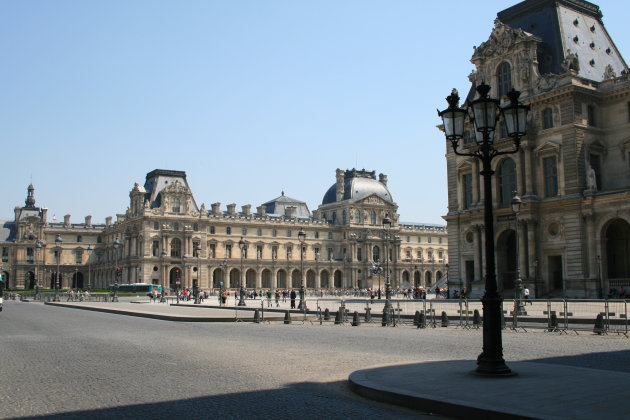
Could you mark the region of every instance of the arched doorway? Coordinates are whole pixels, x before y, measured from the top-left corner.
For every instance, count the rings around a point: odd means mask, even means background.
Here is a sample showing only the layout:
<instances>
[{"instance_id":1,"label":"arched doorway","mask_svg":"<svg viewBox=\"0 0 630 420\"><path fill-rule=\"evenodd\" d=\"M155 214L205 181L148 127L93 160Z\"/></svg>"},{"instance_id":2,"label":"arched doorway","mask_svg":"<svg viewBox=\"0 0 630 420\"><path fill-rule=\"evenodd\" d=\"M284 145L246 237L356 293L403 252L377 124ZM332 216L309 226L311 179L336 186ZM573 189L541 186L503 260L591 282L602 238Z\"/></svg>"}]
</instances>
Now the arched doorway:
<instances>
[{"instance_id":1,"label":"arched doorway","mask_svg":"<svg viewBox=\"0 0 630 420\"><path fill-rule=\"evenodd\" d=\"M298 270L293 270L292 275L291 273L292 281L291 279L292 288L299 288L301 285L301 272Z\"/></svg>"},{"instance_id":2,"label":"arched doorway","mask_svg":"<svg viewBox=\"0 0 630 420\"><path fill-rule=\"evenodd\" d=\"M231 288L240 288L240 270L236 268L234 268L230 271L230 275L229 286Z\"/></svg>"},{"instance_id":3,"label":"arched doorway","mask_svg":"<svg viewBox=\"0 0 630 420\"><path fill-rule=\"evenodd\" d=\"M178 267L174 267L170 270L169 275L169 287L174 290L177 290L181 288L182 280L182 272L180 268Z\"/></svg>"},{"instance_id":4,"label":"arched doorway","mask_svg":"<svg viewBox=\"0 0 630 420\"><path fill-rule=\"evenodd\" d=\"M405 270L402 274L402 287L404 288L408 288L411 286L410 279L410 274L409 272Z\"/></svg>"},{"instance_id":5,"label":"arched doorway","mask_svg":"<svg viewBox=\"0 0 630 420\"><path fill-rule=\"evenodd\" d=\"M284 289L288 288L287 287L287 272L282 269L277 272L277 288Z\"/></svg>"},{"instance_id":6,"label":"arched doorway","mask_svg":"<svg viewBox=\"0 0 630 420\"><path fill-rule=\"evenodd\" d=\"M315 272L312 270L308 270L306 274L306 287L312 289L313 289L316 287L315 278Z\"/></svg>"},{"instance_id":7,"label":"arched doorway","mask_svg":"<svg viewBox=\"0 0 630 420\"><path fill-rule=\"evenodd\" d=\"M270 270L269 269L265 269L262 273L262 287L264 288L271 289L272 287L271 281L272 275Z\"/></svg>"},{"instance_id":8,"label":"arched doorway","mask_svg":"<svg viewBox=\"0 0 630 420\"><path fill-rule=\"evenodd\" d=\"M224 273L223 269L217 268L213 271L213 285L212 287L217 289L221 288L224 284Z\"/></svg>"},{"instance_id":9,"label":"arched doorway","mask_svg":"<svg viewBox=\"0 0 630 420\"><path fill-rule=\"evenodd\" d=\"M516 274L517 259L516 254L516 232L512 229L507 229L500 234L497 241L496 248L497 275L498 275L497 283L499 291L510 291L514 289Z\"/></svg>"},{"instance_id":10,"label":"arched doorway","mask_svg":"<svg viewBox=\"0 0 630 420\"><path fill-rule=\"evenodd\" d=\"M622 219L614 219L608 225L605 232L606 254L606 272L609 280L622 280L621 285L624 280L630 280L630 224ZM611 282L611 286L617 286L616 282Z\"/></svg>"},{"instance_id":11,"label":"arched doorway","mask_svg":"<svg viewBox=\"0 0 630 420\"><path fill-rule=\"evenodd\" d=\"M321 288L330 288L329 273L327 270L323 270L320 275L320 284Z\"/></svg>"},{"instance_id":12,"label":"arched doorway","mask_svg":"<svg viewBox=\"0 0 630 420\"><path fill-rule=\"evenodd\" d=\"M343 286L343 278L342 273L340 270L336 270L334 273L334 287L337 288L342 288Z\"/></svg>"},{"instance_id":13,"label":"arched doorway","mask_svg":"<svg viewBox=\"0 0 630 420\"><path fill-rule=\"evenodd\" d=\"M426 271L425 274L425 284L427 288L432 286L432 272L430 271Z\"/></svg>"},{"instance_id":14,"label":"arched doorway","mask_svg":"<svg viewBox=\"0 0 630 420\"><path fill-rule=\"evenodd\" d=\"M417 288L421 287L421 275L419 271L415 271L414 274L414 287Z\"/></svg>"},{"instance_id":15,"label":"arched doorway","mask_svg":"<svg viewBox=\"0 0 630 420\"><path fill-rule=\"evenodd\" d=\"M246 271L246 288L253 289L256 287L256 273L254 269L250 269Z\"/></svg>"},{"instance_id":16,"label":"arched doorway","mask_svg":"<svg viewBox=\"0 0 630 420\"><path fill-rule=\"evenodd\" d=\"M80 272L75 272L72 277L72 288L75 289L83 289L84 285L83 274Z\"/></svg>"}]
</instances>

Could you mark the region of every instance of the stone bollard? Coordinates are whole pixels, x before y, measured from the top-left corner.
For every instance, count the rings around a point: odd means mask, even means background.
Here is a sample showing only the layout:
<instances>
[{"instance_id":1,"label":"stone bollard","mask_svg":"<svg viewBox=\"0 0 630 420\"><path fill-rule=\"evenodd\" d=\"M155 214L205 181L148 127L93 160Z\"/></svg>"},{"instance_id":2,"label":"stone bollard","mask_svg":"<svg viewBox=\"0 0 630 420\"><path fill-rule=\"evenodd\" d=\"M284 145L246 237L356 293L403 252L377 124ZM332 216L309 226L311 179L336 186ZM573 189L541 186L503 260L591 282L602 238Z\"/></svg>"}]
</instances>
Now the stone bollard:
<instances>
[{"instance_id":1,"label":"stone bollard","mask_svg":"<svg viewBox=\"0 0 630 420\"><path fill-rule=\"evenodd\" d=\"M371 322L371 310L368 306L368 308L366 308L365 317L365 322L367 323Z\"/></svg>"},{"instance_id":2,"label":"stone bollard","mask_svg":"<svg viewBox=\"0 0 630 420\"><path fill-rule=\"evenodd\" d=\"M330 312L328 308L326 308L324 312L324 319L325 321L329 321L330 319Z\"/></svg>"},{"instance_id":3,"label":"stone bollard","mask_svg":"<svg viewBox=\"0 0 630 420\"><path fill-rule=\"evenodd\" d=\"M354 326L358 326L360 325L360 321L358 312L356 311L354 311L352 324L350 325Z\"/></svg>"},{"instance_id":4,"label":"stone bollard","mask_svg":"<svg viewBox=\"0 0 630 420\"><path fill-rule=\"evenodd\" d=\"M558 321L555 312L552 312L549 319L548 330L548 331L552 332L553 331L558 331Z\"/></svg>"},{"instance_id":5,"label":"stone bollard","mask_svg":"<svg viewBox=\"0 0 630 420\"><path fill-rule=\"evenodd\" d=\"M481 325L481 319L480 314L478 309L475 309L473 313L473 326L477 328Z\"/></svg>"},{"instance_id":6,"label":"stone bollard","mask_svg":"<svg viewBox=\"0 0 630 420\"><path fill-rule=\"evenodd\" d=\"M441 316L441 327L448 327L449 323L449 320L447 315L445 311L442 311Z\"/></svg>"},{"instance_id":7,"label":"stone bollard","mask_svg":"<svg viewBox=\"0 0 630 420\"><path fill-rule=\"evenodd\" d=\"M342 316L343 316L341 311L337 311L335 315L334 325L335 324L337 325L342 324Z\"/></svg>"},{"instance_id":8,"label":"stone bollard","mask_svg":"<svg viewBox=\"0 0 630 420\"><path fill-rule=\"evenodd\" d=\"M594 328L593 332L600 335L603 334L604 330L605 330L604 323L604 319L602 313L598 314L595 320Z\"/></svg>"},{"instance_id":9,"label":"stone bollard","mask_svg":"<svg viewBox=\"0 0 630 420\"><path fill-rule=\"evenodd\" d=\"M290 311L288 310L285 311L284 324L291 324L291 320Z\"/></svg>"},{"instance_id":10,"label":"stone bollard","mask_svg":"<svg viewBox=\"0 0 630 420\"><path fill-rule=\"evenodd\" d=\"M261 318L260 311L259 309L255 309L254 316L254 323L259 323L261 322Z\"/></svg>"}]
</instances>

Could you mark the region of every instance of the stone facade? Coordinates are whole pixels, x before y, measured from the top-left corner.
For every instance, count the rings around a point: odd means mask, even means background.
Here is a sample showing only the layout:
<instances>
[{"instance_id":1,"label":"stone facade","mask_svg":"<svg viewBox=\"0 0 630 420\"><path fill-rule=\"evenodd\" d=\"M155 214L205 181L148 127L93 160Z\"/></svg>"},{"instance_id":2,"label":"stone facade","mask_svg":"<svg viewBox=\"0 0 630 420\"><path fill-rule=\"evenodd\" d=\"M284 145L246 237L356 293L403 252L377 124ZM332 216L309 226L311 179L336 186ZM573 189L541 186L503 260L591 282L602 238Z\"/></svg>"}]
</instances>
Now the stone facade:
<instances>
[{"instance_id":1,"label":"stone facade","mask_svg":"<svg viewBox=\"0 0 630 420\"><path fill-rule=\"evenodd\" d=\"M374 260L383 261L388 252L392 258L387 262L393 287L412 286L435 287L436 279L444 281L447 270L447 234L445 226L399 223L396 205L387 189L387 177L381 173L378 181L374 172L351 170L337 170L335 183L324 197L323 204L311 214L304 202L282 195L257 207L255 213L250 205L228 204L224 211L219 203L199 205L188 185L184 171L155 170L147 174L144 186L136 183L129 193L129 206L125 213L118 214L115 221L108 217L105 224L93 225L89 216L80 224L72 224L68 215L63 222L47 222L47 209L35 207L34 188L29 186L26 206L15 208L15 221L3 223L2 270L10 288L53 287L57 266L57 254L60 250L59 268L62 288L107 288L115 282L115 267L121 267L120 282L161 284L173 288L199 286L202 290L218 289L223 281L223 287L238 288L242 270L244 283L248 289L296 288L301 285L303 271L306 289L346 289L378 287L379 279L369 269ZM382 220L387 215L391 220L390 241L384 241ZM302 245L297 234L302 229L307 237ZM242 252L239 245L241 239L246 243ZM58 234L62 240L61 244L54 241ZM343 192L344 184L352 187ZM303 245L303 261L299 256ZM114 248L115 239L121 244Z\"/></svg>"},{"instance_id":2,"label":"stone facade","mask_svg":"<svg viewBox=\"0 0 630 420\"><path fill-rule=\"evenodd\" d=\"M505 94L512 87L522 92L521 101L531 107L527 134L518 153L493 160L493 186L497 275L499 287L505 297L512 297L517 270L527 287L538 296L598 297L613 288L630 287L630 83L628 68L602 24L599 7L584 1L528 0L499 13L489 39L476 48L471 61L476 67L469 77L473 87L484 81L492 86L491 96L506 101ZM483 269L485 265L483 225L483 189L479 160L454 155L450 143L446 145L449 197L447 216L451 284L469 287L476 296L483 294ZM493 143L500 150L507 150L513 147L499 123ZM518 216L511 211L510 201L516 191L524 201ZM470 126L462 148L471 150L477 146Z\"/></svg>"}]
</instances>

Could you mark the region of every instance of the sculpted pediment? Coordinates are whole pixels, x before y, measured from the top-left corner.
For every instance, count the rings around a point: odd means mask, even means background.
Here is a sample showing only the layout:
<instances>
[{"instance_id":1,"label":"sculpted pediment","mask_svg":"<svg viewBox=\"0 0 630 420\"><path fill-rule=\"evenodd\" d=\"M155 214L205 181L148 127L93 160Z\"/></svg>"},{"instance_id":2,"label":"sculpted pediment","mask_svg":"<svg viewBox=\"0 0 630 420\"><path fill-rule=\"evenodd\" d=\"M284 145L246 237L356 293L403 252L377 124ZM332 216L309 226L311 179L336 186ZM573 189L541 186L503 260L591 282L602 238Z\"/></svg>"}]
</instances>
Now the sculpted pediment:
<instances>
[{"instance_id":1,"label":"sculpted pediment","mask_svg":"<svg viewBox=\"0 0 630 420\"><path fill-rule=\"evenodd\" d=\"M359 201L359 203L366 204L373 206L391 206L391 203L383 199L377 195L373 194Z\"/></svg>"},{"instance_id":2,"label":"sculpted pediment","mask_svg":"<svg viewBox=\"0 0 630 420\"><path fill-rule=\"evenodd\" d=\"M479 57L487 57L506 54L518 43L530 39L539 39L533 35L527 33L521 29L515 29L501 22L500 20L496 19L495 21L495 25L489 38L487 41L474 48L473 60Z\"/></svg>"},{"instance_id":3,"label":"sculpted pediment","mask_svg":"<svg viewBox=\"0 0 630 420\"><path fill-rule=\"evenodd\" d=\"M176 180L175 182L165 187L162 191L163 192L167 193L184 194L189 193L189 189L184 185L179 182L179 180Z\"/></svg>"}]
</instances>

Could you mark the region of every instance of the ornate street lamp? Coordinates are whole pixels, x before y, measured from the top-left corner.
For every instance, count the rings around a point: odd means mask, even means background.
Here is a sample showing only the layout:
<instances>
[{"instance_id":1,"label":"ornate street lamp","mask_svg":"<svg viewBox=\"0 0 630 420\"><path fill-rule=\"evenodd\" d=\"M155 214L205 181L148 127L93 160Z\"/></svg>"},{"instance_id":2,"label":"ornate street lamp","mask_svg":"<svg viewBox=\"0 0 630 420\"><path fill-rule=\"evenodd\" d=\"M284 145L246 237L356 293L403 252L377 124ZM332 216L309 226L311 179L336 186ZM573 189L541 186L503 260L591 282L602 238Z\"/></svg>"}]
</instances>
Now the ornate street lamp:
<instances>
[{"instance_id":1,"label":"ornate street lamp","mask_svg":"<svg viewBox=\"0 0 630 420\"><path fill-rule=\"evenodd\" d=\"M36 256L37 260L36 273L36 281L35 285L36 291L36 295L35 299L38 300L40 299L40 293L39 291L41 287L39 273L40 262L41 252L44 245L42 241L37 241L35 245L37 252L36 250L37 255Z\"/></svg>"},{"instance_id":2,"label":"ornate street lamp","mask_svg":"<svg viewBox=\"0 0 630 420\"><path fill-rule=\"evenodd\" d=\"M515 311L517 315L524 314L523 297L523 286L520 272L519 253L520 253L519 246L518 217L522 203L520 196L515 191L511 203L511 207L515 217L515 239L516 245L515 249L516 259L516 265L515 296Z\"/></svg>"},{"instance_id":3,"label":"ornate street lamp","mask_svg":"<svg viewBox=\"0 0 630 420\"><path fill-rule=\"evenodd\" d=\"M90 244L87 249L88 269L88 281L87 288L88 292L90 292L91 286L91 253L94 249Z\"/></svg>"},{"instance_id":4,"label":"ornate street lamp","mask_svg":"<svg viewBox=\"0 0 630 420\"><path fill-rule=\"evenodd\" d=\"M118 249L121 245L121 242L116 238L113 242L115 261L115 273L114 294L112 300L112 302L118 302L118 297L117 293L119 284L119 277L120 277L122 273L118 266L117 262L118 258Z\"/></svg>"},{"instance_id":5,"label":"ornate street lamp","mask_svg":"<svg viewBox=\"0 0 630 420\"><path fill-rule=\"evenodd\" d=\"M224 259L221 263L222 270L221 273L221 280L219 283L219 298L220 306L224 305L223 304L223 287L225 280L227 277L227 267L228 263L226 259Z\"/></svg>"},{"instance_id":6,"label":"ornate street lamp","mask_svg":"<svg viewBox=\"0 0 630 420\"><path fill-rule=\"evenodd\" d=\"M506 366L503 356L501 329L501 306L502 300L498 293L495 269L494 228L492 201L492 176L494 172L491 167L491 161L496 156L515 153L520 149L520 138L526 134L526 124L529 107L518 102L520 93L513 89L507 94L511 104L499 108L499 101L488 96L491 87L484 83L477 87L478 98L468 104L467 109L459 108L459 97L455 88L446 99L450 107L437 114L442 118L446 139L451 143L455 155L474 157L480 160L483 168L481 172L484 182L484 211L486 270L485 277L485 293L482 299L483 309L483 349L477 360L476 374L488 376L503 376L515 374ZM514 148L505 152L494 147L493 138L498 115L502 114L508 134L512 139ZM464 126L467 116L474 125L477 150L464 153L458 151L459 142L464 136Z\"/></svg>"},{"instance_id":7,"label":"ornate street lamp","mask_svg":"<svg viewBox=\"0 0 630 420\"><path fill-rule=\"evenodd\" d=\"M194 251L196 252L197 260L197 282L192 285L194 285L194 289L193 291L195 295L194 304L199 304L201 303L199 294L200 274L201 274L200 267L200 243L194 242L193 245Z\"/></svg>"},{"instance_id":8,"label":"ornate street lamp","mask_svg":"<svg viewBox=\"0 0 630 420\"><path fill-rule=\"evenodd\" d=\"M301 272L300 300L298 307L298 309L302 310L305 312L308 310L306 306L305 297L305 286L304 281L305 283L304 268L304 244L306 237L306 235L302 228L298 233L298 237L300 244L300 250Z\"/></svg>"},{"instance_id":9,"label":"ornate street lamp","mask_svg":"<svg viewBox=\"0 0 630 420\"><path fill-rule=\"evenodd\" d=\"M392 223L389 217L385 216L382 221L383 229L383 234L385 241L385 261L386 265L385 270L385 281L386 279L385 288L386 300L384 310L386 313L387 324L389 324L390 319L391 303L391 286L390 282L389 261L390 257L389 250L389 244L391 227Z\"/></svg>"},{"instance_id":10,"label":"ornate street lamp","mask_svg":"<svg viewBox=\"0 0 630 420\"><path fill-rule=\"evenodd\" d=\"M380 291L381 285L381 278L383 271L383 269L379 261L373 261L370 266L370 270L372 274L378 276L378 289L379 287L378 294L378 299L381 299L381 295Z\"/></svg>"},{"instance_id":11,"label":"ornate street lamp","mask_svg":"<svg viewBox=\"0 0 630 420\"><path fill-rule=\"evenodd\" d=\"M60 284L59 283L60 279L59 278L59 269L62 249L61 248L61 244L63 241L61 237L61 235L57 234L55 240L57 255L57 269L55 279L55 295L53 299L54 302L58 302L60 301L59 294L59 288Z\"/></svg>"},{"instance_id":12,"label":"ornate street lamp","mask_svg":"<svg viewBox=\"0 0 630 420\"><path fill-rule=\"evenodd\" d=\"M242 236L238 244L241 251L240 272L240 280L239 299L238 306L246 306L245 301L245 291L243 281L243 261L244 255L246 248L246 244Z\"/></svg>"}]
</instances>

